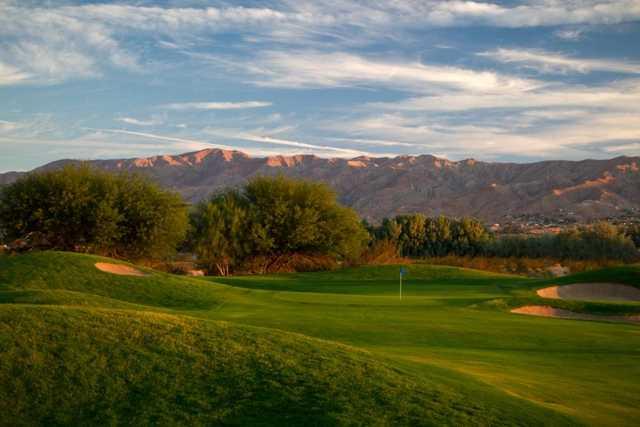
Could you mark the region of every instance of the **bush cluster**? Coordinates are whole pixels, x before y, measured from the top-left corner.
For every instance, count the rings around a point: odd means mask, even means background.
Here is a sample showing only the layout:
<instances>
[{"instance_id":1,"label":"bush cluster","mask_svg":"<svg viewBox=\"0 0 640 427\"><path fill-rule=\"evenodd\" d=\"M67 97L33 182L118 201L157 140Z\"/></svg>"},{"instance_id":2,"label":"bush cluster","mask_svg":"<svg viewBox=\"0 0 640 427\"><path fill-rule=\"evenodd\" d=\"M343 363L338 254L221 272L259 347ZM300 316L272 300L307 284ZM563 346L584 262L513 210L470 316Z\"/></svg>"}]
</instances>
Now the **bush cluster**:
<instances>
[{"instance_id":1,"label":"bush cluster","mask_svg":"<svg viewBox=\"0 0 640 427\"><path fill-rule=\"evenodd\" d=\"M31 174L0 190L0 233L7 242L34 234L40 235L40 245L50 249L89 252L132 259L166 257L174 252L178 243L183 240L188 226L187 208L179 195L163 191L156 185L139 176L127 174L112 174L96 170L85 165L80 167L71 166L55 171Z\"/></svg>"},{"instance_id":2,"label":"bush cluster","mask_svg":"<svg viewBox=\"0 0 640 427\"><path fill-rule=\"evenodd\" d=\"M558 234L550 234L539 236L506 236L492 241L486 246L485 254L490 256L505 257L534 258L549 258L579 260L602 260L611 259L629 262L638 258L638 251L632 240L625 234L624 230L605 222L600 222L595 224L575 227L564 231Z\"/></svg>"},{"instance_id":3,"label":"bush cluster","mask_svg":"<svg viewBox=\"0 0 640 427\"><path fill-rule=\"evenodd\" d=\"M199 203L191 214L191 229L189 245L210 271L225 275L243 265L252 265L251 269L258 272L274 271L295 254L302 254L308 257L313 255L322 257L327 256L339 261L353 261L359 257L369 237L355 212L338 204L334 193L324 184L295 180L281 176L276 178L259 177L252 180L241 190L230 190Z\"/></svg>"},{"instance_id":4,"label":"bush cluster","mask_svg":"<svg viewBox=\"0 0 640 427\"><path fill-rule=\"evenodd\" d=\"M454 219L442 216L430 218L421 214L401 215L391 219L384 219L379 227L369 226L370 233L376 241L386 240L395 243L401 255L409 257L438 257L453 254L462 256L467 255L472 256L482 254L487 244L493 238L483 224L476 220L471 218Z\"/></svg>"},{"instance_id":5,"label":"bush cluster","mask_svg":"<svg viewBox=\"0 0 640 427\"><path fill-rule=\"evenodd\" d=\"M374 242L379 245L382 241L395 246L400 256L410 257L431 258L453 256L469 257L530 258L547 258L567 260L615 260L629 262L638 259L638 251L635 242L640 243L640 227L622 229L605 222L574 227L557 234L547 234L539 236L513 235L496 236L488 231L483 224L472 218L454 219L442 216L430 218L420 214L398 216L391 219L384 219L379 226L368 226Z\"/></svg>"}]
</instances>

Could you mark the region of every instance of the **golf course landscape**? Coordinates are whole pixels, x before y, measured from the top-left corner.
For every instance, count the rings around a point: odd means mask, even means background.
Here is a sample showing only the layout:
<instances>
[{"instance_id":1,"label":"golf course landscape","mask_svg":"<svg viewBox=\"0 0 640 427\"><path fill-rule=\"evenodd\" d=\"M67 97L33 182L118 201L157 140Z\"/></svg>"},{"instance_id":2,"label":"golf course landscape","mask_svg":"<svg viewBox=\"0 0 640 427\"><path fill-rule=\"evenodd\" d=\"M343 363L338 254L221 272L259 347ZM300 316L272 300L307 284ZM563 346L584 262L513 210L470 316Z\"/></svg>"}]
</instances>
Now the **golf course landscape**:
<instances>
[{"instance_id":1,"label":"golf course landscape","mask_svg":"<svg viewBox=\"0 0 640 427\"><path fill-rule=\"evenodd\" d=\"M578 283L640 284L640 267L632 265L544 280L413 262L403 282L403 299L398 298L399 265L358 267L328 272L246 276L190 278L163 273L101 257L65 252L46 251L0 257L0 425L19 425L333 425L634 425L640 417L640 324L636 323L640 301L603 298L573 300L541 297L536 290ZM514 314L510 311L527 305L590 316L590 321Z\"/></svg>"}]
</instances>

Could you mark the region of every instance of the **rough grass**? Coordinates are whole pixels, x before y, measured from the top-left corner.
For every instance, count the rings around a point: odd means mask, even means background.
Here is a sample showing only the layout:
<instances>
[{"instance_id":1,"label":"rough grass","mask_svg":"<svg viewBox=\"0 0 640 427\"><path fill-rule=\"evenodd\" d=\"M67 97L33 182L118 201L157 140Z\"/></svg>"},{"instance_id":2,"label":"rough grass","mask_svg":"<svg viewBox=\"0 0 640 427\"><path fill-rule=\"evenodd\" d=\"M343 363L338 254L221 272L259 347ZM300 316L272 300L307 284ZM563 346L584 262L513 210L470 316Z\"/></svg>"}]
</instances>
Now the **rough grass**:
<instances>
[{"instance_id":1,"label":"rough grass","mask_svg":"<svg viewBox=\"0 0 640 427\"><path fill-rule=\"evenodd\" d=\"M560 425L564 424L631 425L640 415L640 326L519 316L508 313L509 305L526 300L567 303L540 299L534 291L552 282L456 268L416 264L409 267L402 301L397 297L398 266L377 266L331 272L226 278L223 284L207 279L191 279L153 272L145 277L116 276L97 271L92 265L102 257L48 252L0 258L0 411L12 416L0 424L119 424L410 425ZM563 283L582 281L633 282L639 273L635 266L561 279ZM603 304L611 310L629 309L629 305ZM585 311L593 309L591 303L580 303Z\"/></svg>"}]
</instances>

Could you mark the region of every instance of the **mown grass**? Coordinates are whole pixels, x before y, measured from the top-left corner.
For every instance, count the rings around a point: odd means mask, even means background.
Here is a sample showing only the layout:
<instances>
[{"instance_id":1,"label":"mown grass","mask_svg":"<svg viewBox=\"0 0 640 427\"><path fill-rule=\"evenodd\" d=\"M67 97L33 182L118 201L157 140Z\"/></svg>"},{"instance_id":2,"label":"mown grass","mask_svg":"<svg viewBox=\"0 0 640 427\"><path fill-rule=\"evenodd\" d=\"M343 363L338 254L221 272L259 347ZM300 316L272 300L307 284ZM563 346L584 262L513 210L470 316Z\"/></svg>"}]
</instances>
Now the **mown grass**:
<instances>
[{"instance_id":1,"label":"mown grass","mask_svg":"<svg viewBox=\"0 0 640 427\"><path fill-rule=\"evenodd\" d=\"M360 350L284 332L234 326L230 324L149 313L61 308L22 307L9 305L0 308L0 334L2 346L0 373L2 423L6 425L107 425L116 424L139 425L393 425L458 425L472 422L512 424L516 419L500 405L488 405L454 388L391 368ZM529 422L570 422L560 417L539 411L531 404L521 407L533 417ZM519 408L512 404L512 412Z\"/></svg>"},{"instance_id":2,"label":"mown grass","mask_svg":"<svg viewBox=\"0 0 640 427\"><path fill-rule=\"evenodd\" d=\"M564 304L537 298L534 290L551 282L449 267L410 265L402 301L397 297L398 266L366 267L333 272L207 279L190 279L153 272L145 277L114 276L92 268L98 257L50 252L0 258L0 311L4 327L0 336L0 367L10 361L12 369L2 371L3 379L16 377L35 385L21 394L12 394L13 382L2 386L1 402L19 401L15 409L41 405L52 409L27 420L45 422L42 414L64 414L57 422L95 424L97 413L109 420L164 424L174 423L296 425L488 425L560 425L564 424L633 425L640 416L640 326L543 318L509 314L509 306L522 300ZM634 282L639 270L633 266L561 279L562 284L580 281ZM253 390L248 401L237 405L225 389L237 387ZM261 341L259 353L271 354L281 362L255 363L254 342ZM54 400L83 394L90 396L74 407ZM228 375L218 370L208 374L210 366L229 360ZM132 418L136 407L155 399L141 418ZM42 362L40 370L22 369L31 359ZM109 398L99 404L96 390L108 390ZM99 374L111 362L123 368ZM614 312L630 305L604 304ZM238 352L215 352L229 345ZM13 411L16 420L26 413ZM577 308L592 310L587 303ZM324 340L311 340L295 333ZM80 407L94 408L80 413ZM44 330L44 339L35 339ZM289 370L296 373L290 382Z\"/></svg>"}]
</instances>

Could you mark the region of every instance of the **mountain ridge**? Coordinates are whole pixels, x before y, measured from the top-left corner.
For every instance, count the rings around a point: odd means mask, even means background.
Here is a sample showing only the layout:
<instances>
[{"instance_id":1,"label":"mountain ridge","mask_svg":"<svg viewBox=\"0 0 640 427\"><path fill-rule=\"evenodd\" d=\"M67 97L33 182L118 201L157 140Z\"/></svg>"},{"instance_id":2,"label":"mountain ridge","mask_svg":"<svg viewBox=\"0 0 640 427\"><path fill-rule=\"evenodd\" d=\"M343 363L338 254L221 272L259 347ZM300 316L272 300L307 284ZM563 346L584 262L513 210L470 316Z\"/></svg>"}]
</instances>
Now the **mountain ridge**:
<instances>
[{"instance_id":1,"label":"mountain ridge","mask_svg":"<svg viewBox=\"0 0 640 427\"><path fill-rule=\"evenodd\" d=\"M421 212L428 215L475 216L489 222L498 222L508 217L523 215L572 215L579 221L615 216L623 212L640 210L640 157L621 156L605 160L587 159L578 161L550 160L530 163L486 162L473 159L454 161L430 155L385 157L323 158L311 154L253 157L241 151L212 148L175 155L162 155L124 159L92 160L86 162L102 170L138 172L148 176L164 187L180 192L189 202L197 202L213 192L242 184L255 175L283 175L325 182L333 188L342 202L354 208L366 219L376 221L384 217L405 213ZM53 170L83 161L64 158L41 166L33 171ZM12 182L27 172L9 172L0 175L0 185Z\"/></svg>"}]
</instances>

